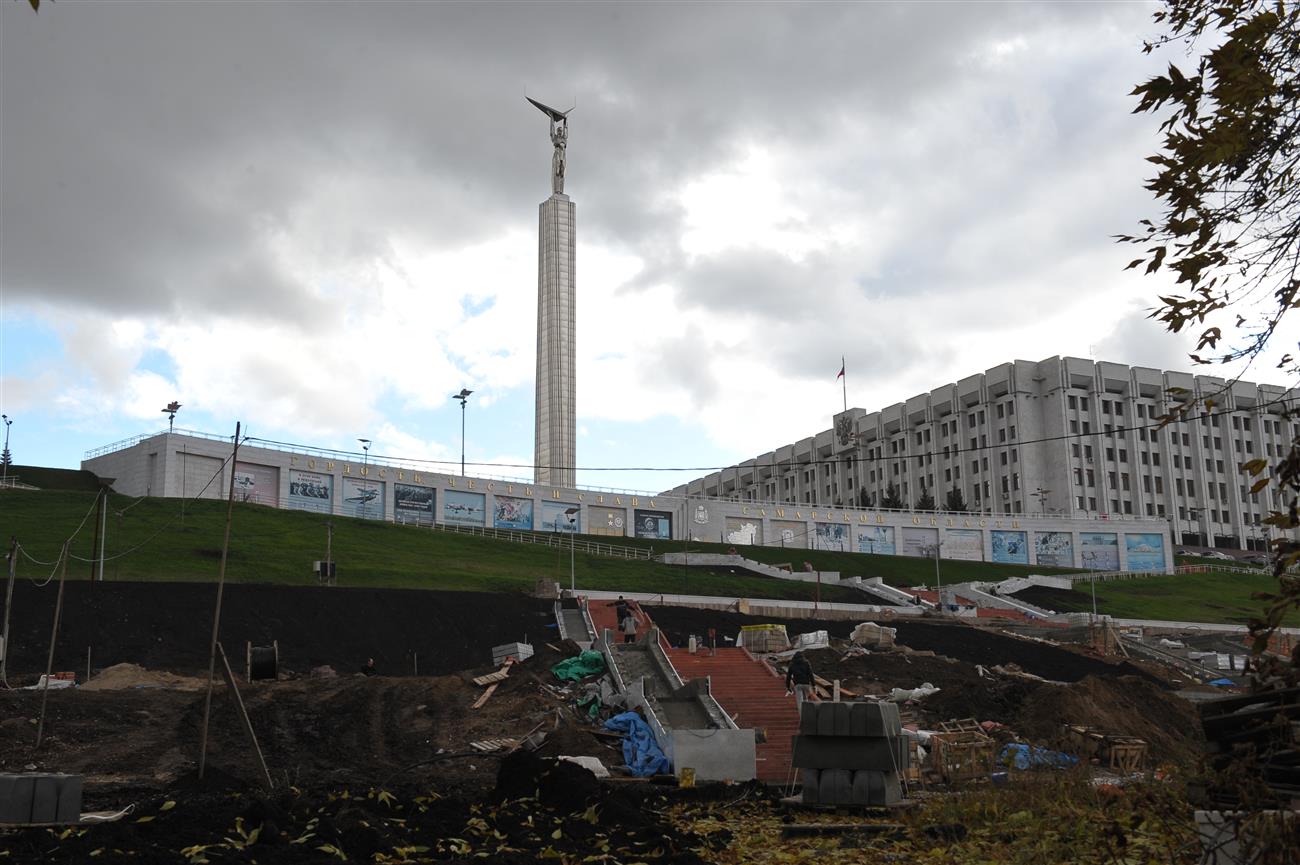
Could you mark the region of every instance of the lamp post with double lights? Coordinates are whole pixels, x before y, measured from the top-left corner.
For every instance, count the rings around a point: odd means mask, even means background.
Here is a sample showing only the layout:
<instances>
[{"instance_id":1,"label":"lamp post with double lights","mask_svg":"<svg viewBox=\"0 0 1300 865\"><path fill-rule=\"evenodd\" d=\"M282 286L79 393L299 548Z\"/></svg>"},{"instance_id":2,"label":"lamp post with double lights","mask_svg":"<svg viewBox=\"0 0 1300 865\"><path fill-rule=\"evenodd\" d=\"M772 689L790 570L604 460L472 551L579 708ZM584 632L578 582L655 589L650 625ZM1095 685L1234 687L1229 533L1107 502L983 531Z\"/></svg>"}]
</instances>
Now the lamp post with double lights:
<instances>
[{"instance_id":1,"label":"lamp post with double lights","mask_svg":"<svg viewBox=\"0 0 1300 865\"><path fill-rule=\"evenodd\" d=\"M463 388L458 394L454 394L450 397L460 401L462 412L461 461L461 472L463 478L465 475L465 410L468 397L474 392L471 389Z\"/></svg>"},{"instance_id":2,"label":"lamp post with double lights","mask_svg":"<svg viewBox=\"0 0 1300 865\"><path fill-rule=\"evenodd\" d=\"M169 434L173 433L174 425L174 419L182 404L177 401L173 400L165 407L160 411L168 415L169 421Z\"/></svg>"},{"instance_id":3,"label":"lamp post with double lights","mask_svg":"<svg viewBox=\"0 0 1300 865\"><path fill-rule=\"evenodd\" d=\"M13 422L7 415L0 415L5 426L5 437L3 453L3 480L7 483L7 471L11 461L11 457L9 449L9 429Z\"/></svg>"}]
</instances>

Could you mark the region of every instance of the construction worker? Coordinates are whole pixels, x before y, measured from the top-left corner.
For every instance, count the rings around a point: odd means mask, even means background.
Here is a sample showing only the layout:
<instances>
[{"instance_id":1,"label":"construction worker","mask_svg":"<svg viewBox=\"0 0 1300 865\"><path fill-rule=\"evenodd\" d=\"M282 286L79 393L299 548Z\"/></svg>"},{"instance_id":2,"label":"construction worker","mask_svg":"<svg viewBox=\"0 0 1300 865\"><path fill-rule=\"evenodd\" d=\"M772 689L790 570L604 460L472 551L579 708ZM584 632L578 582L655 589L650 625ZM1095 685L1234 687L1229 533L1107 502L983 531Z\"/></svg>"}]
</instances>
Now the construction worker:
<instances>
[{"instance_id":1,"label":"construction worker","mask_svg":"<svg viewBox=\"0 0 1300 865\"><path fill-rule=\"evenodd\" d=\"M787 671L786 680L787 696L792 692L795 697L797 710L801 710L802 704L813 691L814 674L810 664L804 656L803 652L796 652L791 661Z\"/></svg>"}]
</instances>

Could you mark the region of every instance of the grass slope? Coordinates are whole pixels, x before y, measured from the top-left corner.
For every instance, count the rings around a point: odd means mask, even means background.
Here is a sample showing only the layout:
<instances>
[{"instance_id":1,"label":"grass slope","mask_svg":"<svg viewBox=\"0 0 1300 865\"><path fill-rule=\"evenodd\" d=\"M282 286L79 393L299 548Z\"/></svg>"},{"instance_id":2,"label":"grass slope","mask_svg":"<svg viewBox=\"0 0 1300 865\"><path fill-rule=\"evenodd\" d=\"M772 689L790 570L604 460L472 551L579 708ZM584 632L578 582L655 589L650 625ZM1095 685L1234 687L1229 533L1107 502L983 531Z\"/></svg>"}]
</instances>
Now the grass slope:
<instances>
[{"instance_id":1,"label":"grass slope","mask_svg":"<svg viewBox=\"0 0 1300 865\"><path fill-rule=\"evenodd\" d=\"M1215 623L1246 624L1250 618L1261 616L1265 603L1252 598L1253 593L1277 591L1277 579L1267 574L1253 575L1210 571L1206 573L1185 574L1170 576L1161 575L1137 579L1097 583L1096 590L1098 612L1120 618L1151 619ZM1076 603L1060 602L1055 607L1061 612L1091 612L1091 597L1088 582L1075 583ZM1292 610L1283 619L1284 626L1300 627L1300 611Z\"/></svg>"},{"instance_id":2,"label":"grass slope","mask_svg":"<svg viewBox=\"0 0 1300 865\"><path fill-rule=\"evenodd\" d=\"M529 591L539 577L569 583L569 551L564 548L520 544L345 517L334 517L333 558L338 563L339 585L493 591ZM226 503L217 501L187 502L183 519L179 499L109 497L105 579L213 581L217 575L225 521ZM1250 594L1277 588L1268 576L1210 573L1098 583L1098 608L1117 617L1241 623L1263 608ZM240 503L234 510L227 578L232 582L312 585L311 562L325 558L328 516ZM82 580L90 576L95 534L95 495L84 491L0 492L0 537L17 537L27 555L20 560L20 575L41 578L51 573L63 541L75 532L69 576ZM815 585L754 576L718 574L655 563L584 555L580 550L573 561L579 588L808 600L814 598ZM780 548L740 547L737 552L756 560L801 568L803 562L847 576L880 576L893 585L933 584L933 560ZM943 560L940 565L944 583L996 579L1050 569ZM662 552L684 548L682 542L594 538L590 539ZM822 586L822 601L870 602L870 597L851 589ZM693 552L727 552L728 545L691 543ZM1292 614L1286 624L1300 625L1300 614ZM1090 599L1077 609L1091 609Z\"/></svg>"},{"instance_id":3,"label":"grass slope","mask_svg":"<svg viewBox=\"0 0 1300 865\"><path fill-rule=\"evenodd\" d=\"M513 543L372 521L239 504L234 509L226 578L232 582L312 585L311 562L326 558L327 522L333 522L332 558L337 562L339 585L489 591L531 590L537 578L547 578L569 584L569 549ZM224 501L187 502L183 518L179 499L110 497L106 528L106 580L214 581L218 571L226 513ZM95 496L87 493L19 490L0 493L0 533L18 538L24 550L19 572L30 578L51 574L64 539L72 536L70 577L87 578L91 574L96 522ZM816 590L813 585L756 576L705 573L656 563L584 555L579 549L573 566L580 588L811 600ZM855 590L826 586L821 588L821 600L863 603L871 598Z\"/></svg>"}]
</instances>

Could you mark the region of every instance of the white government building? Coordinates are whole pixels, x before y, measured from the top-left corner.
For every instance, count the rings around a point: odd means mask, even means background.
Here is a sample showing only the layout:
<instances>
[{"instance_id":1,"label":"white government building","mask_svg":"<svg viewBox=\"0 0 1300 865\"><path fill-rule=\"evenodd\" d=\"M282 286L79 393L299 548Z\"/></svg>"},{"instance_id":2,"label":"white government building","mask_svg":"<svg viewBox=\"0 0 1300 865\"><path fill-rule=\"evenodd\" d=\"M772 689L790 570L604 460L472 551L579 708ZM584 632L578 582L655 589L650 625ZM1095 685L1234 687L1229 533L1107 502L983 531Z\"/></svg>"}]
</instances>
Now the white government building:
<instances>
[{"instance_id":1,"label":"white government building","mask_svg":"<svg viewBox=\"0 0 1300 865\"><path fill-rule=\"evenodd\" d=\"M820 508L881 503L890 484L910 507L928 490L942 509L949 489L960 489L969 510L991 516L1107 521L1153 520L1163 522L1177 544L1262 550L1271 530L1260 521L1280 505L1271 484L1253 496L1242 464L1258 458L1274 464L1300 433L1300 418L1286 419L1283 410L1300 408L1300 390L1070 357L1054 357L1038 362L1014 360L872 413L855 407L835 416L830 429L670 490L670 495ZM1211 412L1201 404L1187 417L1162 427L1158 418L1176 409L1179 399L1214 399Z\"/></svg>"},{"instance_id":2,"label":"white government building","mask_svg":"<svg viewBox=\"0 0 1300 865\"><path fill-rule=\"evenodd\" d=\"M119 494L222 499L233 482L236 498L275 507L409 524L649 538L666 542L688 540L895 555L908 555L1060 567L1169 572L1175 544L1261 549L1269 533L1260 521L1277 503L1269 486L1253 496L1239 465L1253 459L1276 460L1300 432L1300 423L1282 417L1284 407L1297 405L1297 390L1057 356L1037 363L1016 360L874 413L855 408L834 417L834 428L661 494L617 492L499 478L460 476L411 461L256 440L243 444L231 472L231 438L187 431L142 435L88 452L81 466L112 482ZM1217 401L1214 409L1162 426L1157 418L1174 408L1170 388ZM962 491L968 513L941 511L952 488ZM891 483L908 507L893 510L880 506ZM915 510L915 502L928 491L941 510Z\"/></svg>"}]
</instances>

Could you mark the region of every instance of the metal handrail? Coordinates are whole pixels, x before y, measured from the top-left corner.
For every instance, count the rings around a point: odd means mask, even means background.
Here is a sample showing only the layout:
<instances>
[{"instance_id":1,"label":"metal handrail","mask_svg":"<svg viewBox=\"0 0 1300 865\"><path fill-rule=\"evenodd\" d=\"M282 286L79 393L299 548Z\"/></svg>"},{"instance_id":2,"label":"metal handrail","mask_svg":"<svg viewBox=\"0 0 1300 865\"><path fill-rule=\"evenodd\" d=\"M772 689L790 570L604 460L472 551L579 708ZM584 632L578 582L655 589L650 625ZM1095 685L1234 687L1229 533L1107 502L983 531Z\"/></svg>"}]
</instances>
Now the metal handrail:
<instances>
[{"instance_id":1,"label":"metal handrail","mask_svg":"<svg viewBox=\"0 0 1300 865\"><path fill-rule=\"evenodd\" d=\"M570 546L570 535L563 534L502 529L474 526L464 526L438 523L433 526L435 530L486 537L519 543L536 544L566 548ZM617 558L649 561L652 557L650 550L591 541L580 541L573 539L573 548L589 554Z\"/></svg>"}]
</instances>

